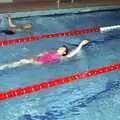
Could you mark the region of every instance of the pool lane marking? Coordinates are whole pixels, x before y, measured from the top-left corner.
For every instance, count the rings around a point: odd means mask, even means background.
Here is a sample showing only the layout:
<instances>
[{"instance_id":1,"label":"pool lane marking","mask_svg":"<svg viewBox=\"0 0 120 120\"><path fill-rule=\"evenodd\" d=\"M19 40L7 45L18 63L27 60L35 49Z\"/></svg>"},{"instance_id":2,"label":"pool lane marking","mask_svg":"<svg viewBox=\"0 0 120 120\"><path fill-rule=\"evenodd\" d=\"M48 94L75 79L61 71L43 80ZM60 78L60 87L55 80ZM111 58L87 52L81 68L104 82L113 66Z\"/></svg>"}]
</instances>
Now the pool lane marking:
<instances>
[{"instance_id":1,"label":"pool lane marking","mask_svg":"<svg viewBox=\"0 0 120 120\"><path fill-rule=\"evenodd\" d=\"M27 37L21 38L12 39L4 40L0 40L0 46L4 46L11 45L19 43L31 42L42 39L49 38L60 37L73 36L86 34L91 33L95 33L99 32L101 33L112 30L116 29L120 29L120 25L114 25L112 26L102 27L98 27L83 29L70 31L64 32L52 33L48 34L50 33L46 34L44 34L36 36Z\"/></svg>"},{"instance_id":2,"label":"pool lane marking","mask_svg":"<svg viewBox=\"0 0 120 120\"><path fill-rule=\"evenodd\" d=\"M31 42L36 41L42 39L48 38L61 37L72 36L85 34L90 33L100 32L100 27L96 27L94 28L90 28L77 30L65 32L53 33L47 34L43 34L38 36L34 36L21 38L12 39L4 40L0 40L0 46L14 45L15 44L20 43Z\"/></svg>"},{"instance_id":3,"label":"pool lane marking","mask_svg":"<svg viewBox=\"0 0 120 120\"><path fill-rule=\"evenodd\" d=\"M12 98L19 96L25 95L28 94L35 92L37 92L44 89L49 89L47 88L53 87L64 84L72 82L76 80L78 80L82 79L87 78L98 75L109 72L117 70L120 70L120 63L116 64L114 64L102 67L95 69L90 70L83 72L77 73L67 76L59 78L58 79L52 80L45 82L40 83L29 86L24 87L22 88L18 88L13 90L3 91L5 92L0 92L0 101Z\"/></svg>"}]
</instances>

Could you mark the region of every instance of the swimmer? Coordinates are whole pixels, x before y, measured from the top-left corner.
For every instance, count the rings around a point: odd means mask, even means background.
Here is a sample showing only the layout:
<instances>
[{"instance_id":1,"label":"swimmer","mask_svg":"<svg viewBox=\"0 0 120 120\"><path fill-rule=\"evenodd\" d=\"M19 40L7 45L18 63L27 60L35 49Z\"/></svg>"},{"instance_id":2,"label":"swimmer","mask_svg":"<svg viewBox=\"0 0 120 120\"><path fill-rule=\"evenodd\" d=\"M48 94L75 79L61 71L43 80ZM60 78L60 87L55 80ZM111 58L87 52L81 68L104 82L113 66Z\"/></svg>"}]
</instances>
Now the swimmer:
<instances>
[{"instance_id":1,"label":"swimmer","mask_svg":"<svg viewBox=\"0 0 120 120\"><path fill-rule=\"evenodd\" d=\"M17 62L14 62L10 64L7 64L0 66L0 70L4 70L6 68L13 68L18 67L22 65L31 64L47 64L62 60L63 59L67 58L71 58L80 52L80 51L82 47L90 42L89 40L83 40L76 48L69 53L69 51L67 47L65 46L63 46L59 48L55 51L48 52L41 54L36 57L32 59L23 59Z\"/></svg>"},{"instance_id":2,"label":"swimmer","mask_svg":"<svg viewBox=\"0 0 120 120\"><path fill-rule=\"evenodd\" d=\"M13 24L10 14L9 16L8 14L7 19L7 20L10 32L11 31L17 32L26 31L31 32L32 30L32 24L28 24L18 25Z\"/></svg>"}]
</instances>

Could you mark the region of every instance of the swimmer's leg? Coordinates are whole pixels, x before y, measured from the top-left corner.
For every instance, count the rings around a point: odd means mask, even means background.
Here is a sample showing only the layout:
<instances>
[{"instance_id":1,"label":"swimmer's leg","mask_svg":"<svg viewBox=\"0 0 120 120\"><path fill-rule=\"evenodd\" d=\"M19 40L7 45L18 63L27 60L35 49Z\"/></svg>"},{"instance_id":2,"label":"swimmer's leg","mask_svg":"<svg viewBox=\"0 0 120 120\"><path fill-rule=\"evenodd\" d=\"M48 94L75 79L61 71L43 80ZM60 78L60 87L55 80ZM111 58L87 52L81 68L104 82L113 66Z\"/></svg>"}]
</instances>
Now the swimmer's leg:
<instances>
[{"instance_id":1,"label":"swimmer's leg","mask_svg":"<svg viewBox=\"0 0 120 120\"><path fill-rule=\"evenodd\" d=\"M34 36L34 32L33 34L32 30L29 31L30 36Z\"/></svg>"},{"instance_id":2,"label":"swimmer's leg","mask_svg":"<svg viewBox=\"0 0 120 120\"><path fill-rule=\"evenodd\" d=\"M34 61L31 59L23 59L17 62L14 62L9 64L5 64L0 66L0 70L3 70L7 68L15 68L23 65L30 64L34 64Z\"/></svg>"},{"instance_id":3,"label":"swimmer's leg","mask_svg":"<svg viewBox=\"0 0 120 120\"><path fill-rule=\"evenodd\" d=\"M32 30L32 28L24 30L31 36L34 36L34 34Z\"/></svg>"}]
</instances>

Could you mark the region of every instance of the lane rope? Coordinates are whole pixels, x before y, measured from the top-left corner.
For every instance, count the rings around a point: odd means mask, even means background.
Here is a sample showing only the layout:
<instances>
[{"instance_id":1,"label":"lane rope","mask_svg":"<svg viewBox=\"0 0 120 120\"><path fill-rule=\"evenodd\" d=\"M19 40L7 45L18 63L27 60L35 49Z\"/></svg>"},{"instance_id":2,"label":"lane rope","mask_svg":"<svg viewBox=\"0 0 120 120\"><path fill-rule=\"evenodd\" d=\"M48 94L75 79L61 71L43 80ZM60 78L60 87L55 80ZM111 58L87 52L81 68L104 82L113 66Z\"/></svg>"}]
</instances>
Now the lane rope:
<instances>
[{"instance_id":1,"label":"lane rope","mask_svg":"<svg viewBox=\"0 0 120 120\"><path fill-rule=\"evenodd\" d=\"M104 32L110 31L116 29L120 29L120 25L114 25L114 26L102 27L100 29L101 33Z\"/></svg>"},{"instance_id":2,"label":"lane rope","mask_svg":"<svg viewBox=\"0 0 120 120\"><path fill-rule=\"evenodd\" d=\"M72 36L85 34L89 33L100 32L100 27L95 27L97 28L92 28L77 30L65 32L54 33L48 34L43 34L38 36L34 36L21 38L14 39L8 40L0 40L0 46L12 45L15 44L19 43L30 42L42 39L49 38L59 37Z\"/></svg>"},{"instance_id":3,"label":"lane rope","mask_svg":"<svg viewBox=\"0 0 120 120\"><path fill-rule=\"evenodd\" d=\"M80 35L84 34L93 33L101 32L101 33L115 29L119 29L120 27L120 25L113 25L115 26L101 27L90 28L77 30L65 32L52 33L48 34L44 34L37 36L26 37L22 38L12 39L4 40L0 40L0 46L4 46L11 45L19 43L30 42L42 39L49 38L59 37L72 36Z\"/></svg>"},{"instance_id":4,"label":"lane rope","mask_svg":"<svg viewBox=\"0 0 120 120\"><path fill-rule=\"evenodd\" d=\"M45 89L49 89L47 88L53 87L64 84L72 82L76 80L80 80L81 79L90 77L102 74L108 72L114 71L116 70L120 70L120 63L116 64L114 64L110 65L95 69L83 72L77 73L64 77L59 78L54 80L49 80L51 81L43 82L38 84L30 85L32 86L27 86L22 88L18 88L16 89L3 92L0 92L0 101L3 100L9 99L12 98L19 96L28 94L39 91Z\"/></svg>"}]
</instances>

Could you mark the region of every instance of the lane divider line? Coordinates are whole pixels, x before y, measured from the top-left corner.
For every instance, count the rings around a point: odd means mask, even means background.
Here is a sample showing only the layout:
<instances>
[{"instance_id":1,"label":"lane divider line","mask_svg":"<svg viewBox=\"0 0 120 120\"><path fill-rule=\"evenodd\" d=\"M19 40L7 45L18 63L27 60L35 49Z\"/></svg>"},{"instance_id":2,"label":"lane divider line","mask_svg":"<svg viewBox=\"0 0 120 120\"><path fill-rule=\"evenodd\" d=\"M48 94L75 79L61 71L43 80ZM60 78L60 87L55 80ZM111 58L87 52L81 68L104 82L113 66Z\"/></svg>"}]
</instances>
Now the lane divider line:
<instances>
[{"instance_id":1,"label":"lane divider line","mask_svg":"<svg viewBox=\"0 0 120 120\"><path fill-rule=\"evenodd\" d=\"M120 63L116 64L114 64L102 67L96 69L90 70L83 72L77 73L64 77L59 78L54 80L49 80L51 81L43 82L38 84L30 85L32 86L27 86L22 88L18 88L13 90L3 91L5 92L0 92L0 101L3 100L9 99L12 98L19 96L25 95L28 94L39 91L45 89L49 89L47 88L53 87L64 84L72 82L76 80L78 80L82 79L87 78L98 75L109 72L117 70L120 70Z\"/></svg>"},{"instance_id":2,"label":"lane divider line","mask_svg":"<svg viewBox=\"0 0 120 120\"><path fill-rule=\"evenodd\" d=\"M83 29L71 31L63 32L54 33L44 34L36 36L27 37L21 38L12 39L4 40L0 40L0 46L4 46L11 45L15 44L20 43L30 42L42 39L49 38L59 37L72 36L81 35L91 33L95 33L99 32L102 33L108 31L110 31L116 29L120 29L120 25L115 25L111 26L103 27L98 27Z\"/></svg>"},{"instance_id":3,"label":"lane divider line","mask_svg":"<svg viewBox=\"0 0 120 120\"><path fill-rule=\"evenodd\" d=\"M47 34L43 34L38 36L34 36L21 38L14 39L4 40L0 40L0 46L14 45L15 44L20 43L31 42L42 39L49 38L59 37L72 36L85 34L90 33L100 32L100 27L95 27L97 28L93 28L83 29L77 30L65 32L53 33Z\"/></svg>"}]
</instances>

